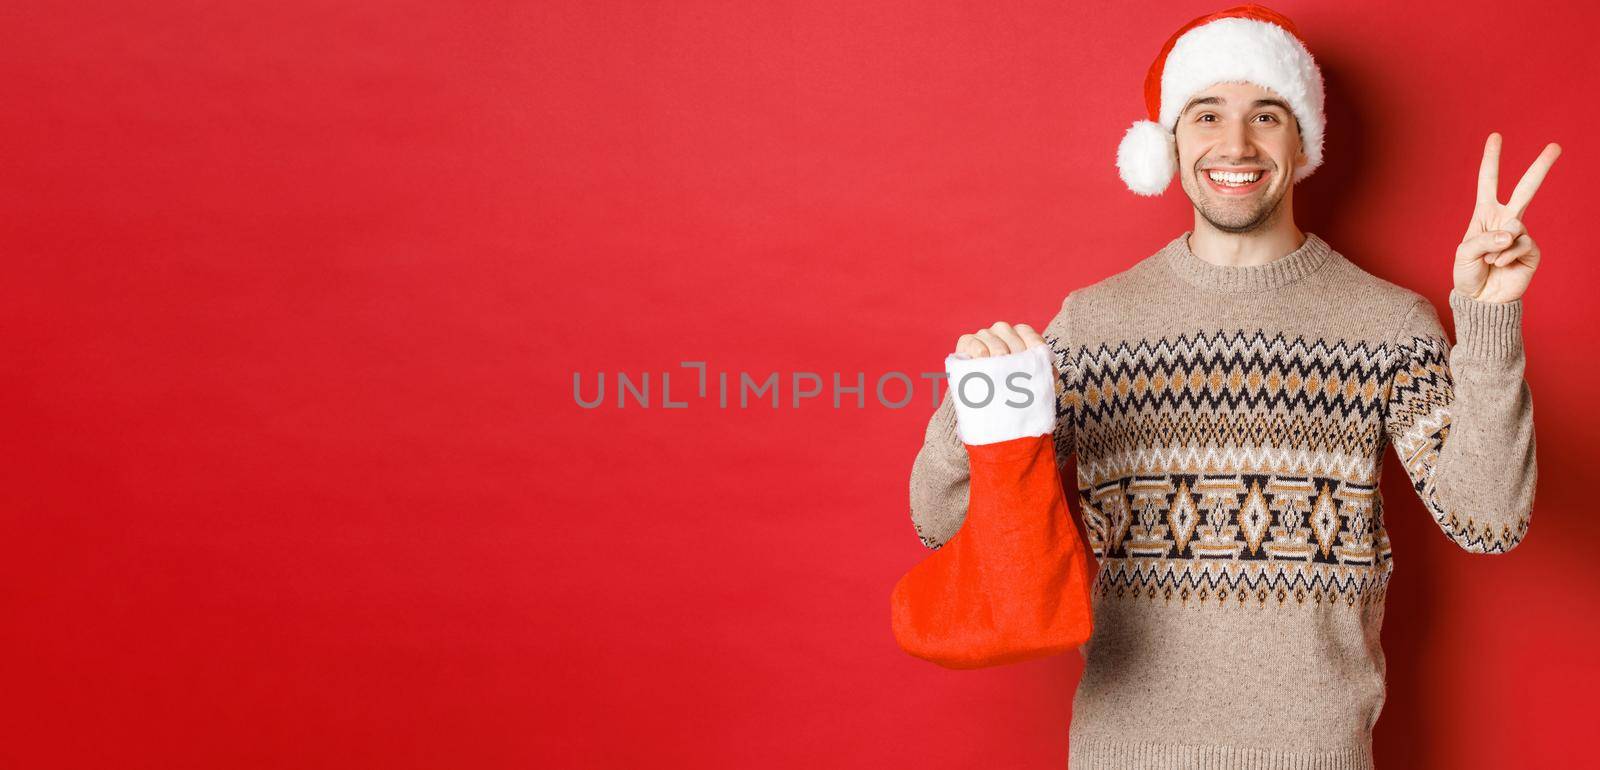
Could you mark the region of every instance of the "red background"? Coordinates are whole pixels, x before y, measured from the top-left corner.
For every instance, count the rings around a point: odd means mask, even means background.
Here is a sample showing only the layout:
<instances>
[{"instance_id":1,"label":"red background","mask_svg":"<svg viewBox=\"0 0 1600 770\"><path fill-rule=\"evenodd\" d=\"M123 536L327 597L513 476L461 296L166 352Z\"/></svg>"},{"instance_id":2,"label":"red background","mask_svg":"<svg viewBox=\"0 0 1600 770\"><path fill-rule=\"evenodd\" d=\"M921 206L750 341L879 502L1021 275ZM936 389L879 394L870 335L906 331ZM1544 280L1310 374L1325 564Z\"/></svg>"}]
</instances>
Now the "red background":
<instances>
[{"instance_id":1,"label":"red background","mask_svg":"<svg viewBox=\"0 0 1600 770\"><path fill-rule=\"evenodd\" d=\"M683 410L575 406L572 374L659 372L704 359L713 372L878 374L936 370L957 333L1000 319L1047 323L1067 291L1128 267L1192 223L1178 186L1154 201L1126 192L1112 165L1118 138L1140 111L1144 70L1171 29L1221 4L747 3L278 3L10 4L3 27L0 336L6 441L0 445L5 729L0 765L19 768L412 767L1063 767L1077 656L976 672L949 672L903 654L889 634L887 595L896 578L925 555L908 522L906 478L931 407L924 389L907 409L806 404L719 410L673 378ZM1445 314L1451 253L1466 225L1484 135L1505 133L1504 195L1547 140L1566 148L1526 217L1547 255L1526 301L1527 370L1537 408L1541 477L1531 538L1506 556L1470 556L1445 539L1395 472L1384 483L1398 559L1385 631L1391 693L1376 731L1380 767L1499 768L1588 761L1600 633L1593 487L1594 178L1600 73L1589 8L1478 3L1290 3L1276 5L1302 25L1329 81L1327 165L1297 190L1299 223L1372 272L1427 294Z\"/></svg>"}]
</instances>

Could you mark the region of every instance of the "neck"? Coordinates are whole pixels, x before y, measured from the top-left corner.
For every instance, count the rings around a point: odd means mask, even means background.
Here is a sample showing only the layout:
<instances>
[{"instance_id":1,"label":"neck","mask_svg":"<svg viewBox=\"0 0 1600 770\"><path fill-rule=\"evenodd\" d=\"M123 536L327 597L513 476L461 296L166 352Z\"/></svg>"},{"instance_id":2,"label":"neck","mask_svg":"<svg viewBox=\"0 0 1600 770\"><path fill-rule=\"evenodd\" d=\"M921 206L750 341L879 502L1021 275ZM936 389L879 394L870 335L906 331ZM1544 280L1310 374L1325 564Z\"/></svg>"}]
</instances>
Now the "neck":
<instances>
[{"instance_id":1,"label":"neck","mask_svg":"<svg viewBox=\"0 0 1600 770\"><path fill-rule=\"evenodd\" d=\"M1305 234L1295 225L1290 199L1286 196L1281 203L1279 212L1287 216L1273 215L1267 225L1245 233L1235 233L1218 230L1196 210L1194 227L1188 243L1192 252L1205 261L1222 266L1250 266L1270 263L1300 248L1306 242Z\"/></svg>"}]
</instances>

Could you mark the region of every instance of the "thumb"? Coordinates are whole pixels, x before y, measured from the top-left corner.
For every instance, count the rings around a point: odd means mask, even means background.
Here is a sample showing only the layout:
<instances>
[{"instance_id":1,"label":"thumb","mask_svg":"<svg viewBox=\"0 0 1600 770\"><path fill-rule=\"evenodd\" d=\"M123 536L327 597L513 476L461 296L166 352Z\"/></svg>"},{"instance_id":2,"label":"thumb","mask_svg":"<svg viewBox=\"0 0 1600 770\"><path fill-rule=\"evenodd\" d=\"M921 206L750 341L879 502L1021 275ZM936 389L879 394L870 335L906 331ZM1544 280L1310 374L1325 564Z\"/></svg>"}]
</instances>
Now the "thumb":
<instances>
[{"instance_id":1,"label":"thumb","mask_svg":"<svg viewBox=\"0 0 1600 770\"><path fill-rule=\"evenodd\" d=\"M1504 231L1489 231L1465 240L1458 246L1456 257L1458 264L1482 259L1485 255L1500 252L1510 247L1514 240L1514 234Z\"/></svg>"}]
</instances>

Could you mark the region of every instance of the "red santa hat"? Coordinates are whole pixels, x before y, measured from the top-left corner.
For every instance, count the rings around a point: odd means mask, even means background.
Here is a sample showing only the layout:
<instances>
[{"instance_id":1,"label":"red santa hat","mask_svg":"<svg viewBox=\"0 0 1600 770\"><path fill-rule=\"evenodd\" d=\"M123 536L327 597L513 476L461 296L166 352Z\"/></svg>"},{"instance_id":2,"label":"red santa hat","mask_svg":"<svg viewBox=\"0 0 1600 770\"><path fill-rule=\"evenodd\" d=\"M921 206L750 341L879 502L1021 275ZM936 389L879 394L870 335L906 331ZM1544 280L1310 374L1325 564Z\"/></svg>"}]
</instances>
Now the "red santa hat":
<instances>
[{"instance_id":1,"label":"red santa hat","mask_svg":"<svg viewBox=\"0 0 1600 770\"><path fill-rule=\"evenodd\" d=\"M1147 196L1163 194L1178 168L1174 131L1179 114L1191 97L1217 83L1243 81L1269 89L1288 102L1297 121L1307 163L1295 169L1293 183L1308 177L1322 162L1324 126L1324 91L1321 73L1294 25L1284 16L1260 5L1246 4L1198 18L1184 25L1166 42L1148 72L1145 83L1145 98L1149 119L1136 121L1123 136L1117 151L1117 164L1121 178L1134 193Z\"/></svg>"}]
</instances>

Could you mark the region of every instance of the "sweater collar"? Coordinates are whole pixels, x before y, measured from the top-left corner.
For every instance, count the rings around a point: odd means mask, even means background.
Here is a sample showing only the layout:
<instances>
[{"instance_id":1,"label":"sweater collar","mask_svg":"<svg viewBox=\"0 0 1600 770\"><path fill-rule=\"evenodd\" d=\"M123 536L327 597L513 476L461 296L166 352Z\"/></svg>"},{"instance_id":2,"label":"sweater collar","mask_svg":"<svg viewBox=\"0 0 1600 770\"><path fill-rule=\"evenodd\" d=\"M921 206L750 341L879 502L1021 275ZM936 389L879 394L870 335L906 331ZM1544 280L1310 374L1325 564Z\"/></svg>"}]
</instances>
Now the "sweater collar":
<instances>
[{"instance_id":1,"label":"sweater collar","mask_svg":"<svg viewBox=\"0 0 1600 770\"><path fill-rule=\"evenodd\" d=\"M1332 252L1327 243L1313 233L1307 233L1304 243L1294 251L1267 264L1244 266L1222 266L1207 261L1194 254L1187 243L1192 230L1180 235L1161 250L1163 260L1176 274L1196 287L1220 293L1251 293L1277 289L1310 275L1327 263Z\"/></svg>"}]
</instances>

